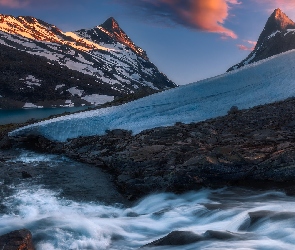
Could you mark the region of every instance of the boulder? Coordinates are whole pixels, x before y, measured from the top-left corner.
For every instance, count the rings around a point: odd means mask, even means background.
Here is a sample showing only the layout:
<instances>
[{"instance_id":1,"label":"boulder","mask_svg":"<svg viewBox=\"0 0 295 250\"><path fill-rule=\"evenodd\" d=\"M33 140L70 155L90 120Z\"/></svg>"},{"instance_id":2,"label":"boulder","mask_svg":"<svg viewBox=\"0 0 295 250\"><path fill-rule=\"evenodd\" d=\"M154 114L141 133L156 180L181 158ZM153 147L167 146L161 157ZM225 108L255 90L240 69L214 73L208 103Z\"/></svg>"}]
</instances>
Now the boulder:
<instances>
[{"instance_id":1,"label":"boulder","mask_svg":"<svg viewBox=\"0 0 295 250\"><path fill-rule=\"evenodd\" d=\"M144 246L143 247L143 248L161 246L178 246L190 244L198 242L202 240L204 238L203 237L190 231L173 231L166 236L148 244Z\"/></svg>"},{"instance_id":2,"label":"boulder","mask_svg":"<svg viewBox=\"0 0 295 250\"><path fill-rule=\"evenodd\" d=\"M32 178L32 175L26 171L22 171L22 177L23 179Z\"/></svg>"},{"instance_id":3,"label":"boulder","mask_svg":"<svg viewBox=\"0 0 295 250\"><path fill-rule=\"evenodd\" d=\"M3 250L35 250L32 240L32 236L30 232L26 229L20 229L22 230L17 230L9 233L2 236L0 236L0 249Z\"/></svg>"}]
</instances>

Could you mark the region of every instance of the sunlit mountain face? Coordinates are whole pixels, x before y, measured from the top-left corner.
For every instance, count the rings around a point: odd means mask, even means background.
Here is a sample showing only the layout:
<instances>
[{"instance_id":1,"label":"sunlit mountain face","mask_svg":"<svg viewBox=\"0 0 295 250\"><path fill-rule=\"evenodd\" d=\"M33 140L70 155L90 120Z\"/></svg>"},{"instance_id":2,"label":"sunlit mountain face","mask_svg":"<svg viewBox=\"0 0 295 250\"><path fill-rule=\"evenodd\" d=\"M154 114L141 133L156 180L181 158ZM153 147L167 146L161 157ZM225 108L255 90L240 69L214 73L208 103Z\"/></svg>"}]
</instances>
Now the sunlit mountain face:
<instances>
[{"instance_id":1,"label":"sunlit mountain face","mask_svg":"<svg viewBox=\"0 0 295 250\"><path fill-rule=\"evenodd\" d=\"M132 41L120 27L114 18L110 18L101 25L93 28L69 32L64 32L54 25L32 17L15 17L7 15L0 15L0 41L1 51L0 56L3 63L0 67L2 72L0 79L1 84L0 91L0 108L27 107L44 107L92 105L98 105L122 96L139 93L149 94L177 86L171 81L150 62L145 51L136 45Z\"/></svg>"}]
</instances>

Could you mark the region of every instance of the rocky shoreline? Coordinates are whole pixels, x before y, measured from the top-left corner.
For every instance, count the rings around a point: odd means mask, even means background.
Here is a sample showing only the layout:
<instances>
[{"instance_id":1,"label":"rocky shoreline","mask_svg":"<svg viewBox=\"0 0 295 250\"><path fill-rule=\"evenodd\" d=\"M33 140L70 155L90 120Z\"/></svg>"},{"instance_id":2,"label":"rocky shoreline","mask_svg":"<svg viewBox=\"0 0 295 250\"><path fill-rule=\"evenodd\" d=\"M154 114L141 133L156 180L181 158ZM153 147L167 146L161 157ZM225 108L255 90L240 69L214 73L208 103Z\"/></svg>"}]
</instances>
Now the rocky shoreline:
<instances>
[{"instance_id":1,"label":"rocky shoreline","mask_svg":"<svg viewBox=\"0 0 295 250\"><path fill-rule=\"evenodd\" d=\"M4 150L19 147L23 147L49 153L62 154L76 160L94 165L110 173L119 191L129 200L136 200L148 194L158 192L171 192L180 193L205 187L216 188L227 186L240 186L258 189L277 189L285 191L291 195L295 195L295 136L294 132L295 124L295 97L283 101L259 106L246 110L231 109L227 116L214 118L203 122L187 124L178 123L173 126L150 129L133 136L130 131L119 130L107 131L106 135L78 138L69 140L65 143L54 142L38 136L33 136L22 138L9 138L6 133L22 125L20 124L2 126L0 133L0 148ZM24 244L31 244L30 233L26 231L22 240L16 237L24 231L20 230L0 237L0 245L8 242ZM18 249L15 244L13 249Z\"/></svg>"},{"instance_id":2,"label":"rocky shoreline","mask_svg":"<svg viewBox=\"0 0 295 250\"><path fill-rule=\"evenodd\" d=\"M279 189L291 194L295 194L295 136L293 132L295 125L295 98L290 98L284 101L259 106L246 110L232 109L227 116L211 119L203 122L187 124L178 123L173 126L157 128L145 131L133 136L130 131L117 130L107 131L106 135L78 138L70 140L65 143L53 142L41 137L35 136L24 138L14 138L14 143L29 148L46 152L62 154L79 161L89 163L104 169L113 175L115 183L122 194L130 200L135 200L151 193L158 192L172 192L179 193L204 187L216 188L226 186L243 186L262 189Z\"/></svg>"}]
</instances>

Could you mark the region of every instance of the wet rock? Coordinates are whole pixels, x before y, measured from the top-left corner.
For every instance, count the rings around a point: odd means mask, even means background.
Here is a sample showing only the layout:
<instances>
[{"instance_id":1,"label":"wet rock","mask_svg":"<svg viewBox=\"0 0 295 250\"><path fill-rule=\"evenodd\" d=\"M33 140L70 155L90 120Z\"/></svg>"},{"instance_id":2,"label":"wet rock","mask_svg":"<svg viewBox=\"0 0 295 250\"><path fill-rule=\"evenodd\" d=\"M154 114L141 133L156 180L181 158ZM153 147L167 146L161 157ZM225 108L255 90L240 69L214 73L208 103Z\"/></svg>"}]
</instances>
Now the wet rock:
<instances>
[{"instance_id":1,"label":"wet rock","mask_svg":"<svg viewBox=\"0 0 295 250\"><path fill-rule=\"evenodd\" d=\"M32 175L26 171L22 171L22 177L23 179L32 178Z\"/></svg>"},{"instance_id":2,"label":"wet rock","mask_svg":"<svg viewBox=\"0 0 295 250\"><path fill-rule=\"evenodd\" d=\"M11 139L7 136L4 136L0 141L0 149L8 149L12 147L12 143Z\"/></svg>"},{"instance_id":3,"label":"wet rock","mask_svg":"<svg viewBox=\"0 0 295 250\"><path fill-rule=\"evenodd\" d=\"M213 240L224 241L236 239L243 239L242 235L226 231L219 231L209 230L204 233L205 234L199 235L190 231L174 231L163 237L142 247L143 248L162 246L181 246L196 243L202 241L209 240Z\"/></svg>"},{"instance_id":4,"label":"wet rock","mask_svg":"<svg viewBox=\"0 0 295 250\"><path fill-rule=\"evenodd\" d=\"M33 250L35 249L32 241L32 237L31 232L25 229L23 229L21 230L13 231L13 232L0 236L0 249L3 250Z\"/></svg>"},{"instance_id":5,"label":"wet rock","mask_svg":"<svg viewBox=\"0 0 295 250\"><path fill-rule=\"evenodd\" d=\"M239 230L243 231L250 230L254 227L259 226L259 223L263 221L269 220L276 221L288 220L288 222L290 222L295 223L295 213L293 212L278 212L266 210L258 210L260 211L250 212L248 213L249 217L248 219L244 221L244 222L239 228Z\"/></svg>"},{"instance_id":6,"label":"wet rock","mask_svg":"<svg viewBox=\"0 0 295 250\"><path fill-rule=\"evenodd\" d=\"M237 114L239 110L237 106L232 106L228 112L228 116L229 115Z\"/></svg>"},{"instance_id":7,"label":"wet rock","mask_svg":"<svg viewBox=\"0 0 295 250\"><path fill-rule=\"evenodd\" d=\"M239 237L239 235L231 233L232 232L224 231L219 231L209 230L205 232L204 235L203 235L206 240L228 240L233 239Z\"/></svg>"},{"instance_id":8,"label":"wet rock","mask_svg":"<svg viewBox=\"0 0 295 250\"><path fill-rule=\"evenodd\" d=\"M153 145L151 146L145 146L137 150L130 153L130 157L136 161L139 161L150 160L150 157L154 156L153 155L158 153L164 150L165 146L163 145Z\"/></svg>"},{"instance_id":9,"label":"wet rock","mask_svg":"<svg viewBox=\"0 0 295 250\"><path fill-rule=\"evenodd\" d=\"M180 246L195 243L200 241L204 238L203 237L199 235L189 231L173 231L166 236L148 244L144 246L143 247L143 248L161 246Z\"/></svg>"}]
</instances>

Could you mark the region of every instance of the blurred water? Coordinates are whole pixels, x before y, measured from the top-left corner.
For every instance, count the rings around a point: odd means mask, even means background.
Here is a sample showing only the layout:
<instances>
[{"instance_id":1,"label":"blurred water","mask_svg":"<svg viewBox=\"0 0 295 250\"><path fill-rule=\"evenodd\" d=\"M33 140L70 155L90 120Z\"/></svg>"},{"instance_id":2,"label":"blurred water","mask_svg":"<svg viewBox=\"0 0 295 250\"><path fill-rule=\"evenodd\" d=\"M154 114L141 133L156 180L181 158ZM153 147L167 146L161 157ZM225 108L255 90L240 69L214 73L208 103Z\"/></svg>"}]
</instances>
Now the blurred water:
<instances>
[{"instance_id":1,"label":"blurred water","mask_svg":"<svg viewBox=\"0 0 295 250\"><path fill-rule=\"evenodd\" d=\"M0 211L0 235L16 229L27 228L32 231L37 250L65 249L115 249L126 250L137 249L142 246L168 234L172 231L179 230L191 231L202 236L208 229L220 232L231 232L233 235L232 239L207 239L191 245L183 246L165 246L157 249L256 249L260 250L273 249L295 249L295 197L287 197L284 193L273 191L263 192L240 189L225 189L213 190L205 189L180 195L165 193L151 195L130 206L119 204L106 204L98 200L88 201L82 200L78 197L70 199L62 195L62 184L59 190L37 182L33 179L11 184L7 187L10 191L1 201L0 206L7 208ZM17 160L33 164L41 163L48 164L48 159L61 166L63 162L52 157L36 155L34 163L34 156L32 152L27 159L22 153ZM72 183L73 187L82 181L78 178ZM5 184L0 182L0 187Z\"/></svg>"}]
</instances>

